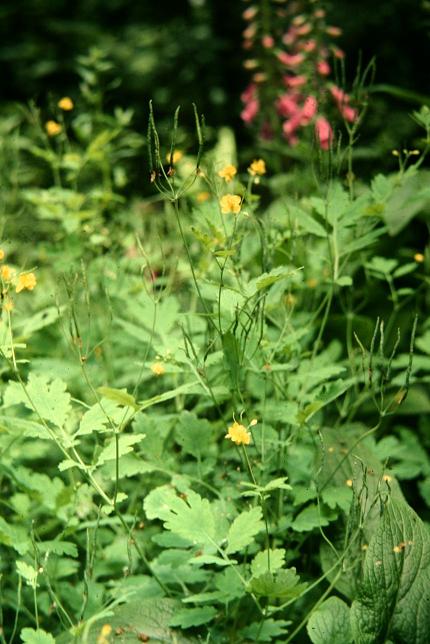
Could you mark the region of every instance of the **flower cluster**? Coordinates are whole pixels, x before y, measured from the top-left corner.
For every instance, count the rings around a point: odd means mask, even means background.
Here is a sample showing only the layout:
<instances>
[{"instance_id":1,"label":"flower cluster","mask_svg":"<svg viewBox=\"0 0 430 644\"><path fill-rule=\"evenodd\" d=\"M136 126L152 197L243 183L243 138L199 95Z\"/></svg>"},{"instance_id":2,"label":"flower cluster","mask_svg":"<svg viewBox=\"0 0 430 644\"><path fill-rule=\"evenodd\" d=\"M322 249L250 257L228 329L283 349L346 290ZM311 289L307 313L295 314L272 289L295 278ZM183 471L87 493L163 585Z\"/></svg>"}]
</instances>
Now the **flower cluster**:
<instances>
[{"instance_id":1,"label":"flower cluster","mask_svg":"<svg viewBox=\"0 0 430 644\"><path fill-rule=\"evenodd\" d=\"M14 306L13 301L10 295L10 292L14 287L17 294L24 290L32 291L35 287L37 283L36 277L33 272L25 272L18 274L7 264L1 264L0 269L1 291L2 301L4 310L10 312ZM3 262L6 253L0 248L0 262Z\"/></svg>"},{"instance_id":2,"label":"flower cluster","mask_svg":"<svg viewBox=\"0 0 430 644\"><path fill-rule=\"evenodd\" d=\"M45 124L45 128L46 132L49 137L54 137L59 135L63 130L62 125L58 121L50 119ZM60 99L57 104L58 108L64 112L69 112L74 109L74 105L73 101L70 97L66 96Z\"/></svg>"},{"instance_id":3,"label":"flower cluster","mask_svg":"<svg viewBox=\"0 0 430 644\"><path fill-rule=\"evenodd\" d=\"M237 214L241 211L243 199L240 195L228 193L223 195L219 201L222 215L230 213ZM247 171L255 183L258 183L260 177L266 173L266 165L264 159L255 159L248 167ZM233 164L228 164L219 170L217 175L227 183L231 183L235 178L237 174L237 169Z\"/></svg>"},{"instance_id":4,"label":"flower cluster","mask_svg":"<svg viewBox=\"0 0 430 644\"><path fill-rule=\"evenodd\" d=\"M264 33L264 21L259 19L260 9L256 6L250 6L242 13L247 25L243 33L244 39L243 46L246 51L254 50L255 57L244 61L245 68L253 71L252 80L241 96L244 106L240 116L246 124L257 124L263 138L273 138L278 127L287 142L292 146L298 143L303 129L312 126L317 140L322 149L328 149L333 139L333 128L327 114L334 109L343 120L353 124L358 118L357 109L351 105L351 98L341 89L328 79L332 71L330 61L331 57L340 59L344 57L343 51L327 41L342 34L338 27L326 26L324 9L313 8L314 2L291 3L288 8L281 8L277 4L275 24L289 25L276 33ZM309 11L298 12L309 3Z\"/></svg>"}]
</instances>

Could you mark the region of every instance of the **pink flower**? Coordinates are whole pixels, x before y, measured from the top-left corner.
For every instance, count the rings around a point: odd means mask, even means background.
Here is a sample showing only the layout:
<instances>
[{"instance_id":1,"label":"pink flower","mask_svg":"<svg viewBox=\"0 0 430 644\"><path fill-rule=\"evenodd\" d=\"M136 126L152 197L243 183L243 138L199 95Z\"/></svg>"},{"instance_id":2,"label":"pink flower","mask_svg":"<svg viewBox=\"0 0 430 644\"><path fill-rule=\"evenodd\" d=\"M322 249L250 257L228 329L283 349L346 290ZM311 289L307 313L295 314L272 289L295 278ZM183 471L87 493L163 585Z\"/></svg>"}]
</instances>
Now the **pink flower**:
<instances>
[{"instance_id":1,"label":"pink flower","mask_svg":"<svg viewBox=\"0 0 430 644\"><path fill-rule=\"evenodd\" d=\"M296 29L296 33L301 36L306 35L311 31L311 26L309 23L305 23Z\"/></svg>"},{"instance_id":2,"label":"pink flower","mask_svg":"<svg viewBox=\"0 0 430 644\"><path fill-rule=\"evenodd\" d=\"M318 106L317 99L313 96L308 96L305 101L304 106L301 113L302 117L301 124L303 125L307 125L317 112Z\"/></svg>"},{"instance_id":3,"label":"pink flower","mask_svg":"<svg viewBox=\"0 0 430 644\"><path fill-rule=\"evenodd\" d=\"M340 111L342 115L345 120L352 123L353 122L357 120L358 114L357 110L348 105L343 105L345 106L338 106L340 107Z\"/></svg>"},{"instance_id":4,"label":"pink flower","mask_svg":"<svg viewBox=\"0 0 430 644\"><path fill-rule=\"evenodd\" d=\"M349 97L342 89L335 85L334 85L330 87L330 92L334 99L337 103L343 103L341 104L349 103Z\"/></svg>"},{"instance_id":5,"label":"pink flower","mask_svg":"<svg viewBox=\"0 0 430 644\"><path fill-rule=\"evenodd\" d=\"M297 33L295 28L294 27L290 27L288 31L284 34L282 38L282 42L286 45L289 46L293 45L297 38Z\"/></svg>"},{"instance_id":6,"label":"pink flower","mask_svg":"<svg viewBox=\"0 0 430 644\"><path fill-rule=\"evenodd\" d=\"M341 49L337 47L334 47L332 48L333 54L337 59L342 59L345 57L345 53Z\"/></svg>"},{"instance_id":7,"label":"pink flower","mask_svg":"<svg viewBox=\"0 0 430 644\"><path fill-rule=\"evenodd\" d=\"M333 138L333 132L332 128L330 124L325 117L321 116L317 118L315 125L315 134L321 148L325 150L328 150Z\"/></svg>"},{"instance_id":8,"label":"pink flower","mask_svg":"<svg viewBox=\"0 0 430 644\"><path fill-rule=\"evenodd\" d=\"M242 102L246 103L250 101L252 99L256 97L256 85L251 83L246 88L242 93L240 99L241 97Z\"/></svg>"},{"instance_id":9,"label":"pink flower","mask_svg":"<svg viewBox=\"0 0 430 644\"><path fill-rule=\"evenodd\" d=\"M262 44L264 48L269 49L273 47L275 43L275 42L272 36L270 35L264 35L262 39Z\"/></svg>"},{"instance_id":10,"label":"pink flower","mask_svg":"<svg viewBox=\"0 0 430 644\"><path fill-rule=\"evenodd\" d=\"M302 75L290 76L292 75L288 75L283 78L284 83L287 87L292 88L300 87L306 84L307 80L306 76Z\"/></svg>"},{"instance_id":11,"label":"pink flower","mask_svg":"<svg viewBox=\"0 0 430 644\"><path fill-rule=\"evenodd\" d=\"M290 93L286 93L288 94L284 94L278 98L276 106L279 114L284 117L290 117L296 113L299 109L297 102L297 97Z\"/></svg>"},{"instance_id":12,"label":"pink flower","mask_svg":"<svg viewBox=\"0 0 430 644\"><path fill-rule=\"evenodd\" d=\"M317 44L315 40L313 39L309 39L300 45L301 49L306 52L309 53L313 52L316 48Z\"/></svg>"},{"instance_id":13,"label":"pink flower","mask_svg":"<svg viewBox=\"0 0 430 644\"><path fill-rule=\"evenodd\" d=\"M245 106L240 115L242 119L245 123L251 123L255 117L258 113L260 105L258 99L251 99Z\"/></svg>"},{"instance_id":14,"label":"pink flower","mask_svg":"<svg viewBox=\"0 0 430 644\"><path fill-rule=\"evenodd\" d=\"M331 71L330 66L325 60L321 60L317 62L317 70L319 74L325 76L329 75Z\"/></svg>"},{"instance_id":15,"label":"pink flower","mask_svg":"<svg viewBox=\"0 0 430 644\"><path fill-rule=\"evenodd\" d=\"M326 29L326 33L331 36L333 37L337 37L341 35L342 34L342 30L338 27L334 26L328 26Z\"/></svg>"},{"instance_id":16,"label":"pink flower","mask_svg":"<svg viewBox=\"0 0 430 644\"><path fill-rule=\"evenodd\" d=\"M277 56L279 61L285 65L290 67L294 67L300 65L304 61L304 57L302 53L294 54L289 54L285 52L280 52Z\"/></svg>"}]
</instances>

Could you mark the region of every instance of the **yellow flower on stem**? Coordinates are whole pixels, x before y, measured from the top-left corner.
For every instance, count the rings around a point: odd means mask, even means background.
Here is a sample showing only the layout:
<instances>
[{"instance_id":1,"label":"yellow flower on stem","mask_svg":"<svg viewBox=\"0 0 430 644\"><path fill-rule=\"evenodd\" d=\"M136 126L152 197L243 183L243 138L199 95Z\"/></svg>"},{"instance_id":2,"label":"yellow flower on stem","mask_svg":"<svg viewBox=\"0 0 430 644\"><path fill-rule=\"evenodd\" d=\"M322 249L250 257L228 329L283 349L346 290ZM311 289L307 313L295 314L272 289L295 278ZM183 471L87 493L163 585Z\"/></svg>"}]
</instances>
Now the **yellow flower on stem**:
<instances>
[{"instance_id":1,"label":"yellow flower on stem","mask_svg":"<svg viewBox=\"0 0 430 644\"><path fill-rule=\"evenodd\" d=\"M162 363L158 362L156 362L152 365L151 366L151 370L154 375L159 376L164 375L165 373L165 369Z\"/></svg>"},{"instance_id":2,"label":"yellow flower on stem","mask_svg":"<svg viewBox=\"0 0 430 644\"><path fill-rule=\"evenodd\" d=\"M235 166L230 164L218 171L218 176L224 179L227 183L233 180L236 174L237 174L237 170Z\"/></svg>"},{"instance_id":3,"label":"yellow flower on stem","mask_svg":"<svg viewBox=\"0 0 430 644\"><path fill-rule=\"evenodd\" d=\"M421 263L424 262L425 258L425 256L421 253L417 253L414 255L414 259L417 263Z\"/></svg>"},{"instance_id":4,"label":"yellow flower on stem","mask_svg":"<svg viewBox=\"0 0 430 644\"><path fill-rule=\"evenodd\" d=\"M231 213L238 214L241 209L241 203L242 199L239 195L227 194L220 199L221 212L224 214Z\"/></svg>"},{"instance_id":5,"label":"yellow flower on stem","mask_svg":"<svg viewBox=\"0 0 430 644\"><path fill-rule=\"evenodd\" d=\"M264 160L262 159L255 159L250 165L248 169L249 175L254 176L258 175L260 176L265 174L266 172L266 165Z\"/></svg>"},{"instance_id":6,"label":"yellow flower on stem","mask_svg":"<svg viewBox=\"0 0 430 644\"><path fill-rule=\"evenodd\" d=\"M10 298L6 298L3 305L4 309L8 312L10 312L13 310L14 306L13 302Z\"/></svg>"},{"instance_id":7,"label":"yellow flower on stem","mask_svg":"<svg viewBox=\"0 0 430 644\"><path fill-rule=\"evenodd\" d=\"M10 281L10 280L12 276L12 272L11 268L7 265L3 265L0 270L1 276L4 281Z\"/></svg>"},{"instance_id":8,"label":"yellow flower on stem","mask_svg":"<svg viewBox=\"0 0 430 644\"><path fill-rule=\"evenodd\" d=\"M46 121L45 128L48 135L48 136L52 137L56 136L60 134L62 130L62 126L57 122L53 120Z\"/></svg>"},{"instance_id":9,"label":"yellow flower on stem","mask_svg":"<svg viewBox=\"0 0 430 644\"><path fill-rule=\"evenodd\" d=\"M23 274L18 277L18 281L16 287L16 293L18 293L25 289L29 290L33 290L36 285L36 278L33 272Z\"/></svg>"},{"instance_id":10,"label":"yellow flower on stem","mask_svg":"<svg viewBox=\"0 0 430 644\"><path fill-rule=\"evenodd\" d=\"M170 163L171 161L173 165L180 161L181 160L183 156L183 152L180 150L174 150L172 156L169 151L168 155L167 153L166 160Z\"/></svg>"},{"instance_id":11,"label":"yellow flower on stem","mask_svg":"<svg viewBox=\"0 0 430 644\"><path fill-rule=\"evenodd\" d=\"M247 430L245 426L236 421L228 428L228 432L224 437L229 439L233 442L238 445L249 445L251 441L251 434Z\"/></svg>"},{"instance_id":12,"label":"yellow flower on stem","mask_svg":"<svg viewBox=\"0 0 430 644\"><path fill-rule=\"evenodd\" d=\"M210 198L210 193L206 191L201 191L203 192L199 192L196 196L196 200L200 203L202 203L206 201Z\"/></svg>"},{"instance_id":13,"label":"yellow flower on stem","mask_svg":"<svg viewBox=\"0 0 430 644\"><path fill-rule=\"evenodd\" d=\"M62 98L57 103L58 107L64 111L69 111L73 110L74 106L74 104L71 98L67 96Z\"/></svg>"}]
</instances>

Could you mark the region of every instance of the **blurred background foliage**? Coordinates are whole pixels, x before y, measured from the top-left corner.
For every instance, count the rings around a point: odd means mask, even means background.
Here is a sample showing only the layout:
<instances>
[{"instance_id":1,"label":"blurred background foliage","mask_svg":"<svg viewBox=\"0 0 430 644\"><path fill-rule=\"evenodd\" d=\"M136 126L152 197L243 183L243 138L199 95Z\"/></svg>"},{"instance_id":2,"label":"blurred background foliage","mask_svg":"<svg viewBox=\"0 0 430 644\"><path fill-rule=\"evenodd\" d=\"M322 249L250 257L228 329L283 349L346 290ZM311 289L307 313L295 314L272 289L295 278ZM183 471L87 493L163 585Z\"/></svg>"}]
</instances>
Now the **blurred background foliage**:
<instances>
[{"instance_id":1,"label":"blurred background foliage","mask_svg":"<svg viewBox=\"0 0 430 644\"><path fill-rule=\"evenodd\" d=\"M2 99L8 101L28 101L32 99L43 104L50 95L78 94L77 58L95 46L107 52L113 65L104 79L107 85L113 81L120 84L120 91L115 92L115 104L135 109L137 126L146 119L148 101L151 97L161 113L170 114L175 105L196 101L210 125L239 125L240 95L247 82L247 74L242 67L241 33L244 27L242 12L250 4L242 1L212 0L165 0L161 2L134 2L130 0L77 0L72 3L67 0L2 0L0 8L0 63L2 71ZM405 101L414 109L419 102L419 95L429 94L429 67L425 64L430 26L430 3L426 0L332 0L323 4L332 23L341 27L344 33L338 44L346 51L348 76L353 79L360 55L365 63L375 56L377 63L375 99L369 122L370 133L386 123L385 133L397 118L397 135L407 137L412 126L405 116ZM387 84L398 89L385 92Z\"/></svg>"}]
</instances>

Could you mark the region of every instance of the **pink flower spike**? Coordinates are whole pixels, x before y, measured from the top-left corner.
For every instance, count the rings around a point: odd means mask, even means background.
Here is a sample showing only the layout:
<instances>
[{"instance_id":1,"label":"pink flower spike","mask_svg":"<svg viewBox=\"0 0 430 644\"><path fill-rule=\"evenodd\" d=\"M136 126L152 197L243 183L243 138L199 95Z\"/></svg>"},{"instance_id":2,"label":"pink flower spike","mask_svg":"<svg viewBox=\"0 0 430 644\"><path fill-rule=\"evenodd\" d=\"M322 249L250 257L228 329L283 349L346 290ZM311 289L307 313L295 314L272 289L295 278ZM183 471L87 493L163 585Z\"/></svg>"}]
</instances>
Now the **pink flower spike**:
<instances>
[{"instance_id":1,"label":"pink flower spike","mask_svg":"<svg viewBox=\"0 0 430 644\"><path fill-rule=\"evenodd\" d=\"M329 75L331 71L330 65L324 60L320 60L317 64L317 70L320 75L325 76Z\"/></svg>"},{"instance_id":2,"label":"pink flower spike","mask_svg":"<svg viewBox=\"0 0 430 644\"><path fill-rule=\"evenodd\" d=\"M269 49L273 48L273 47L275 43L274 38L270 35L264 35L262 39L262 44L264 48Z\"/></svg>"},{"instance_id":3,"label":"pink flower spike","mask_svg":"<svg viewBox=\"0 0 430 644\"><path fill-rule=\"evenodd\" d=\"M334 47L332 48L333 54L337 59L342 59L345 57L345 53L341 49L337 47Z\"/></svg>"},{"instance_id":4,"label":"pink flower spike","mask_svg":"<svg viewBox=\"0 0 430 644\"><path fill-rule=\"evenodd\" d=\"M290 29L283 35L282 40L282 41L285 45L290 46L294 44L297 38L297 33L295 28L294 27L290 27Z\"/></svg>"},{"instance_id":5,"label":"pink flower spike","mask_svg":"<svg viewBox=\"0 0 430 644\"><path fill-rule=\"evenodd\" d=\"M333 137L333 131L331 125L325 117L322 116L317 118L315 125L315 134L321 148L321 149L328 150L332 141Z\"/></svg>"}]
</instances>

